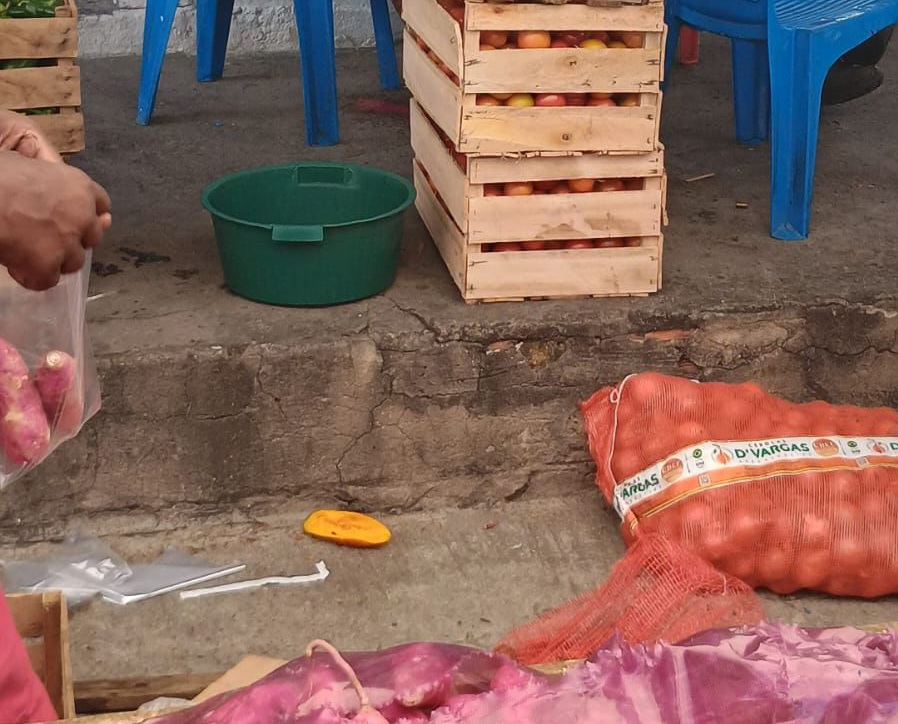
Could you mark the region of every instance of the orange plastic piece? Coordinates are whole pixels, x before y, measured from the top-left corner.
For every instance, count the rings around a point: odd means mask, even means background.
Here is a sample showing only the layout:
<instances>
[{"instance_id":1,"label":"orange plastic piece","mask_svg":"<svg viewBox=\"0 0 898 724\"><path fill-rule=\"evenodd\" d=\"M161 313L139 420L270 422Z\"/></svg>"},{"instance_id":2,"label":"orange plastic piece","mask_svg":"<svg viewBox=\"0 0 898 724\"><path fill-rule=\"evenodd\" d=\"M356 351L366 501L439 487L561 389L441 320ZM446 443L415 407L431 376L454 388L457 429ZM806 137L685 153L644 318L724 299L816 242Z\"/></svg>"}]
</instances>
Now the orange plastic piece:
<instances>
[{"instance_id":1,"label":"orange plastic piece","mask_svg":"<svg viewBox=\"0 0 898 724\"><path fill-rule=\"evenodd\" d=\"M332 510L320 510L313 513L305 520L303 529L306 534L319 539L346 546L364 548L374 548L382 546L391 540L391 531L385 525L371 517L356 512Z\"/></svg>"}]
</instances>

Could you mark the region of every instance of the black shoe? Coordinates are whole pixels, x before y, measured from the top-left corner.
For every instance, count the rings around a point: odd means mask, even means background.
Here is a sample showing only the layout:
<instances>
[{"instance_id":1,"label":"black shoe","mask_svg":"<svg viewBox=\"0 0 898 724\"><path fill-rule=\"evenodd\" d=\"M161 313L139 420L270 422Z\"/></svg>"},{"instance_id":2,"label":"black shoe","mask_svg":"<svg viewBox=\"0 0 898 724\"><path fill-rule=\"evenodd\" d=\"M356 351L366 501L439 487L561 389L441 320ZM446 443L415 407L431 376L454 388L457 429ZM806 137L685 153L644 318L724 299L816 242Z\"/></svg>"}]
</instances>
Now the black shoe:
<instances>
[{"instance_id":1,"label":"black shoe","mask_svg":"<svg viewBox=\"0 0 898 724\"><path fill-rule=\"evenodd\" d=\"M844 64L836 64L830 71L823 86L822 99L823 105L836 105L855 100L871 93L880 87L884 79L883 73L877 67L867 66L856 66Z\"/></svg>"}]
</instances>

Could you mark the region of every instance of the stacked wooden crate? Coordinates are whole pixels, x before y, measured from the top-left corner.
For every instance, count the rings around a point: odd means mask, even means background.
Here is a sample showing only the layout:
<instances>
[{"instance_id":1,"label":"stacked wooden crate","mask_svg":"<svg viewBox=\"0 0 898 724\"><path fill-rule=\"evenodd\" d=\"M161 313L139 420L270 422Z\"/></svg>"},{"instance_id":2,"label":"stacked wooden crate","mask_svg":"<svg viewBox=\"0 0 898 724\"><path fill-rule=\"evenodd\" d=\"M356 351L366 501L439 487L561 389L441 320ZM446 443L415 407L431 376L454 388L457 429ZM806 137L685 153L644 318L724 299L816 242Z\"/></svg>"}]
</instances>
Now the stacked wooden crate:
<instances>
[{"instance_id":1,"label":"stacked wooden crate","mask_svg":"<svg viewBox=\"0 0 898 724\"><path fill-rule=\"evenodd\" d=\"M404 76L411 94L411 130L419 211L465 300L473 302L515 299L644 295L660 289L666 180L659 131L665 26L662 0L619 0L597 7L581 4L486 3L455 0L404 0Z\"/></svg>"},{"instance_id":2,"label":"stacked wooden crate","mask_svg":"<svg viewBox=\"0 0 898 724\"><path fill-rule=\"evenodd\" d=\"M84 124L81 109L80 70L75 63L78 40L76 7L73 0L26 2L19 0L0 0L0 108L27 113L61 153L69 154L84 150Z\"/></svg>"}]
</instances>

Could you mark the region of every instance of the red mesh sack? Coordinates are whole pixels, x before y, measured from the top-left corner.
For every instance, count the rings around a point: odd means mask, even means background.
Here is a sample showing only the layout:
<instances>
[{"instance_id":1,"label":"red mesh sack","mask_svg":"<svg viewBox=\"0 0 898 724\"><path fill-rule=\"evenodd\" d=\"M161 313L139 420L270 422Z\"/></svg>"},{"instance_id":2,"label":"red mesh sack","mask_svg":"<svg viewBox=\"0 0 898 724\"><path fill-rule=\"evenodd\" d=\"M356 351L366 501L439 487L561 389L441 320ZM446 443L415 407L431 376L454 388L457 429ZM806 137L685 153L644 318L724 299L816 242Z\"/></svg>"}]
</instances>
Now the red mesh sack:
<instances>
[{"instance_id":1,"label":"red mesh sack","mask_svg":"<svg viewBox=\"0 0 898 724\"><path fill-rule=\"evenodd\" d=\"M601 586L507 634L496 647L496 651L507 655L526 665L531 665L587 658L616 631L630 643L665 641L675 643L710 628L757 624L763 619L763 609L759 598L748 585L714 569L700 558L663 536L651 535L640 539L614 567L608 580Z\"/></svg>"},{"instance_id":2,"label":"red mesh sack","mask_svg":"<svg viewBox=\"0 0 898 724\"><path fill-rule=\"evenodd\" d=\"M869 598L898 592L898 537L894 532L898 511L898 411L835 406L822 402L795 405L768 394L754 384L701 383L655 374L639 374L598 392L581 407L600 489L622 518L622 531L628 543L651 532L661 533L701 556L714 566L751 584L785 594L804 589Z\"/></svg>"}]
</instances>

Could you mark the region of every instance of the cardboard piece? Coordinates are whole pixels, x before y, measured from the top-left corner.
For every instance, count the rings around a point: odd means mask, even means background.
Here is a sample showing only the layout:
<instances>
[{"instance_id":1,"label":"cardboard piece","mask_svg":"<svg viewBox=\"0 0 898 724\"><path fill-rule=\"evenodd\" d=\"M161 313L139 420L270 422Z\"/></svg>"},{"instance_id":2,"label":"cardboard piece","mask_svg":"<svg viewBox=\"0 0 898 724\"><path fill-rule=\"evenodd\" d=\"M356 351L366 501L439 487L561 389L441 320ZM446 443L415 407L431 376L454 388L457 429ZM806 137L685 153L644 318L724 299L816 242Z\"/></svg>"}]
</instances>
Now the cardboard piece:
<instances>
[{"instance_id":1,"label":"cardboard piece","mask_svg":"<svg viewBox=\"0 0 898 724\"><path fill-rule=\"evenodd\" d=\"M247 655L239 663L210 685L193 700L194 703L200 703L210 698L226 692L245 687L255 683L286 663L288 661L273 658L253 655Z\"/></svg>"}]
</instances>

